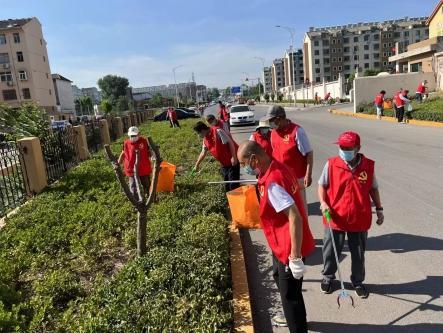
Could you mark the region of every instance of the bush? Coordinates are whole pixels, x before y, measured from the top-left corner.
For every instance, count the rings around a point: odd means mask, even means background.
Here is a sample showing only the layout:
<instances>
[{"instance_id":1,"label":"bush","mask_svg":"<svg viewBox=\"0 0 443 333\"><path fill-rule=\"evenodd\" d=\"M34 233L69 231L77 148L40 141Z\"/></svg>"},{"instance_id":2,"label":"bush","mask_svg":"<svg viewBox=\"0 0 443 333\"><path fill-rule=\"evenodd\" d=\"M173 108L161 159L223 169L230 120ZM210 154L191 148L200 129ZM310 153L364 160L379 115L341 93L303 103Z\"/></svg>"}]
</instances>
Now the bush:
<instances>
[{"instance_id":1,"label":"bush","mask_svg":"<svg viewBox=\"0 0 443 333\"><path fill-rule=\"evenodd\" d=\"M232 321L228 226L223 214L227 205L222 187L209 187L204 184L216 175L216 163L211 161L198 177L192 178L188 172L201 148L201 144L192 130L193 120L184 120L181 131L171 131L165 122L139 126L142 133L151 135L159 146L164 159L177 165L176 192L159 195L158 203L148 213L148 254L141 258L135 258L135 212L122 193L111 167L101 152L71 171L61 180L21 208L17 214L6 219L6 225L0 232L0 332L49 331L98 332L139 332L148 327L154 332L167 331L230 331ZM121 150L122 139L110 147L116 154Z\"/></svg>"}]
</instances>

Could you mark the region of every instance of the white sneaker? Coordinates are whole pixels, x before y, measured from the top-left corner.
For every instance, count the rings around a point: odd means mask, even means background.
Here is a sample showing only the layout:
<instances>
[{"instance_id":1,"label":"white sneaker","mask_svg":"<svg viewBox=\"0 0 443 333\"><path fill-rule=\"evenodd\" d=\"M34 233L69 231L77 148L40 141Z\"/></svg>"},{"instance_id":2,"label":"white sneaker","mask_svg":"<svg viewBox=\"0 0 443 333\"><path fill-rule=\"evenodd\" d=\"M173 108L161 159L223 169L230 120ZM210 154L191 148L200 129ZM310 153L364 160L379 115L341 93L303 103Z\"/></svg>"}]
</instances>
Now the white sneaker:
<instances>
[{"instance_id":1,"label":"white sneaker","mask_svg":"<svg viewBox=\"0 0 443 333\"><path fill-rule=\"evenodd\" d=\"M273 326L278 327L287 327L287 323L286 319L284 315L275 315L271 320Z\"/></svg>"}]
</instances>

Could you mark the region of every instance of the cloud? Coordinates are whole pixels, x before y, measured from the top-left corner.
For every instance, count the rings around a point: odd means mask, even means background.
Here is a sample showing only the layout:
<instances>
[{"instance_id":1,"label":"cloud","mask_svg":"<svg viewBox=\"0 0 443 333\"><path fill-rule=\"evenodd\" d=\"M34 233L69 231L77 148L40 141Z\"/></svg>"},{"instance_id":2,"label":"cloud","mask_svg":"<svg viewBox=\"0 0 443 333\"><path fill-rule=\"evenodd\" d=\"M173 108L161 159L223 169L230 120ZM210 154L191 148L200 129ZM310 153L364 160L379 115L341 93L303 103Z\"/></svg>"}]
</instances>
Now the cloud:
<instances>
[{"instance_id":1,"label":"cloud","mask_svg":"<svg viewBox=\"0 0 443 333\"><path fill-rule=\"evenodd\" d=\"M183 65L176 73L178 82L185 82L191 79L191 72L195 73L197 83L209 86L223 87L240 84L245 77L244 71L253 79L261 76L261 62L252 57L259 56L266 59L266 65L270 65L274 57L282 56L283 51L278 48L261 48L239 42L231 43L217 43L183 44L172 46L167 57L154 56L147 54L135 54L112 56L63 57L63 59L51 59L52 71L59 73L67 77L80 87L95 86L98 79L106 74L113 74L127 77L133 87L138 87L173 83L172 67L179 65Z\"/></svg>"}]
</instances>

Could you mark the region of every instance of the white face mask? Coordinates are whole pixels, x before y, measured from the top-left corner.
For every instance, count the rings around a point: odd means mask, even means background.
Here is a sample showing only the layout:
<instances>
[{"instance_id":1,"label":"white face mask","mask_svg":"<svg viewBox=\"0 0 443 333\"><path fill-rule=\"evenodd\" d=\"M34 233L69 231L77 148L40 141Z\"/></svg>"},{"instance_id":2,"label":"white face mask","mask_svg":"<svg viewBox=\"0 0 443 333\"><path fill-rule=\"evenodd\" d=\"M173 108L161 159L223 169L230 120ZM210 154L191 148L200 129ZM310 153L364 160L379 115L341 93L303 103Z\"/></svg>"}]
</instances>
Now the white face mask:
<instances>
[{"instance_id":1,"label":"white face mask","mask_svg":"<svg viewBox=\"0 0 443 333\"><path fill-rule=\"evenodd\" d=\"M132 136L129 138L131 142L137 142L139 137L137 136Z\"/></svg>"}]
</instances>

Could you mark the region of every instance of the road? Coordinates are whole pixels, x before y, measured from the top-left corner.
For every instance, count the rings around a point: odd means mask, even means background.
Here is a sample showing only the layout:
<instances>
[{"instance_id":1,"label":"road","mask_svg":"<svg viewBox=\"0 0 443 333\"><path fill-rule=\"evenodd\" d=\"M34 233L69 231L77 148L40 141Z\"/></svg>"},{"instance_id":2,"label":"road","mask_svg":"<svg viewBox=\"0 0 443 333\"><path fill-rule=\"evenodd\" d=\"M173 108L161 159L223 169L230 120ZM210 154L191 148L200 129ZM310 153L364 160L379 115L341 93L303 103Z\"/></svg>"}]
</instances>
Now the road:
<instances>
[{"instance_id":1,"label":"road","mask_svg":"<svg viewBox=\"0 0 443 333\"><path fill-rule=\"evenodd\" d=\"M429 333L443 332L443 227L441 219L443 214L443 129L422 127L332 115L324 107L299 110L288 108L288 117L305 128L314 150L313 186L308 191L309 221L317 246L315 253L307 259L308 269L304 282L304 296L307 308L310 332L374 333L419 332ZM333 144L340 133L346 130L354 130L360 134L362 142L361 152L375 161L375 168L385 214L385 223L381 226L373 225L369 233L366 256L366 285L371 294L368 299L362 300L355 296L355 309L346 303L338 310L336 300L338 290L327 296L320 292L322 261L321 252L323 229L315 185L327 158L337 154L337 146ZM247 269L255 331L259 333L278 332L289 332L282 328L272 328L270 320L271 316L281 309L278 293L271 275L271 255L261 230L248 231L243 229L241 233ZM350 254L345 246L341 264L346 285L349 289L350 263ZM236 142L241 142L248 139L254 127L241 127L232 129ZM267 106L254 106L257 120L266 113ZM214 113L215 106L207 110Z\"/></svg>"}]
</instances>

